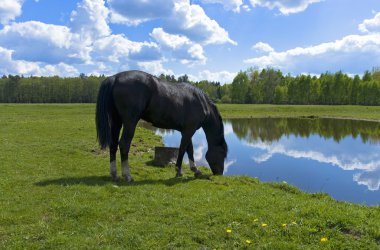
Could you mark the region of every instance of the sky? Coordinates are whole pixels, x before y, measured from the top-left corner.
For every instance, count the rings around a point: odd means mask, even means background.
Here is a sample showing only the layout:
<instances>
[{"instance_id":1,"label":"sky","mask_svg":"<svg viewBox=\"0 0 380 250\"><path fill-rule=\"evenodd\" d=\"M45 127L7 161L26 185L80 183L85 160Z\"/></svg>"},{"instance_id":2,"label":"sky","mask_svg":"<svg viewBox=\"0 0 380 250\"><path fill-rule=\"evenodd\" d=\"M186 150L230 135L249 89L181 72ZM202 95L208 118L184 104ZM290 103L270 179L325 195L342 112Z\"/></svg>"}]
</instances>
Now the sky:
<instances>
[{"instance_id":1,"label":"sky","mask_svg":"<svg viewBox=\"0 0 380 250\"><path fill-rule=\"evenodd\" d=\"M207 80L230 84L237 72L251 68L260 69L270 67L281 70L285 74L295 75L342 71L351 75L360 74L367 70L380 66L380 0L180 0L0 0L0 75L17 74L27 76L77 76L81 73L88 75L112 75L121 71L136 69L158 75L162 73L178 76L186 74L194 81Z\"/></svg>"}]
</instances>

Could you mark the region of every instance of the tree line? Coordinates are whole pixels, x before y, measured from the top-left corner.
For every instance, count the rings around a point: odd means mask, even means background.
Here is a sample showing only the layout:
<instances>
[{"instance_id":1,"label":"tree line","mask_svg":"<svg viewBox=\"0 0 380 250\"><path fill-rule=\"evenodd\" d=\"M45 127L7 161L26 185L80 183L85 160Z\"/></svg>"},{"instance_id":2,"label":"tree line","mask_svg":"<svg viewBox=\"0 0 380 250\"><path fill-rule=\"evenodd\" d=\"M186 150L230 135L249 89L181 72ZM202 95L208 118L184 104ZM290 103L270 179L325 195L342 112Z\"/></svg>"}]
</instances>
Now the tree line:
<instances>
[{"instance_id":1,"label":"tree line","mask_svg":"<svg viewBox=\"0 0 380 250\"><path fill-rule=\"evenodd\" d=\"M7 103L95 103L97 99L97 94L100 84L105 78L104 76L91 76L87 77L82 74L78 77L62 78L57 76L51 77L31 77L15 76L11 75L7 76L3 76L0 80L0 102Z\"/></svg>"},{"instance_id":2,"label":"tree line","mask_svg":"<svg viewBox=\"0 0 380 250\"><path fill-rule=\"evenodd\" d=\"M282 104L308 104L341 105L349 104L354 105L380 105L380 70L366 71L361 77L358 75L350 76L340 71L333 73L326 72L318 76L304 75L293 76L284 74L279 70L268 68L263 70L249 69L238 73L231 83L222 85L216 81L204 81L191 82L188 76L184 75L177 78L173 75L160 74L159 78L174 84L180 82L188 82L201 89L215 102L222 103ZM0 78L0 102L11 103L95 103L100 84L106 76L86 76L82 73L80 76L64 78L56 76L52 77L28 77L8 75Z\"/></svg>"},{"instance_id":3,"label":"tree line","mask_svg":"<svg viewBox=\"0 0 380 250\"><path fill-rule=\"evenodd\" d=\"M231 84L220 86L208 84L214 87L206 91L214 101L219 101L225 103L287 104L311 104L334 105L344 105L348 104L355 105L380 105L380 72L374 70L365 72L362 77L356 75L352 77L340 71L333 73L324 73L319 76L303 75L294 76L288 75L284 76L281 71L270 68L266 69L258 70L251 69L239 72Z\"/></svg>"}]
</instances>

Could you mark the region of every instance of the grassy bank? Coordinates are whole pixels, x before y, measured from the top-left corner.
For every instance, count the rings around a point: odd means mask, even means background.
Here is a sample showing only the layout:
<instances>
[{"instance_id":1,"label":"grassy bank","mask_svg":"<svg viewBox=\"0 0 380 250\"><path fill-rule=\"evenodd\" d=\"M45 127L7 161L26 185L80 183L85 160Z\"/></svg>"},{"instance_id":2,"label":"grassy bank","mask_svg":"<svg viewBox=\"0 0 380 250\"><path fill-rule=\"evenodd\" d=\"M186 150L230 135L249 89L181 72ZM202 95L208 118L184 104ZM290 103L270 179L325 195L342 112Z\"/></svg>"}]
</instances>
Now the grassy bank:
<instances>
[{"instance_id":1,"label":"grassy bank","mask_svg":"<svg viewBox=\"0 0 380 250\"><path fill-rule=\"evenodd\" d=\"M221 113L224 118L238 118L261 117L328 117L349 119L374 120L380 121L380 106L359 106L341 105L337 106L321 105L272 105L238 104L220 104L218 107Z\"/></svg>"},{"instance_id":2,"label":"grassy bank","mask_svg":"<svg viewBox=\"0 0 380 250\"><path fill-rule=\"evenodd\" d=\"M108 176L108 154L99 150L95 140L94 105L0 105L0 248L5 249L96 249L233 249L378 249L380 245L380 207L368 207L335 201L324 194L306 194L286 184L276 184L262 183L255 179L247 177L212 177L211 180L194 178L186 166L184 178L174 178L174 167L157 168L151 165L154 145L161 145L161 139L142 127L137 129L130 154L131 169L135 182L131 184L111 182ZM223 105L219 107L225 117L250 116L250 106ZM274 106L260 106L261 113L264 117L266 107L274 110ZM375 114L364 118L374 119Z\"/></svg>"}]
</instances>

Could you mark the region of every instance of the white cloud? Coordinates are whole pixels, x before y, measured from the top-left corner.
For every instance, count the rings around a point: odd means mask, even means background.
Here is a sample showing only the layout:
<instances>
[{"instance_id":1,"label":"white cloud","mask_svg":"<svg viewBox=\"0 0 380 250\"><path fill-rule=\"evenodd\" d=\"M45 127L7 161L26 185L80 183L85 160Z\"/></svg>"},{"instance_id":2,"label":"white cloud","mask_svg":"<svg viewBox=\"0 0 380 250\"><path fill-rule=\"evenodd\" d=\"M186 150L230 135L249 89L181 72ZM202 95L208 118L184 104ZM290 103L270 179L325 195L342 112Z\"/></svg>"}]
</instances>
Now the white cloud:
<instances>
[{"instance_id":1,"label":"white cloud","mask_svg":"<svg viewBox=\"0 0 380 250\"><path fill-rule=\"evenodd\" d=\"M186 51L186 52L183 57L184 58L179 61L183 64L187 64L191 66L202 64L205 64L207 58L205 57L203 47L199 44L192 44ZM190 57L187 57L187 55L190 55Z\"/></svg>"},{"instance_id":2,"label":"white cloud","mask_svg":"<svg viewBox=\"0 0 380 250\"><path fill-rule=\"evenodd\" d=\"M247 11L248 12L252 11L251 10L250 6L246 4L245 4L243 5L242 6L243 10Z\"/></svg>"},{"instance_id":3,"label":"white cloud","mask_svg":"<svg viewBox=\"0 0 380 250\"><path fill-rule=\"evenodd\" d=\"M174 49L178 49L184 46L184 45L188 45L192 43L191 42L186 36L179 35L175 35L167 33L161 28L154 28L151 34L150 35L159 43L164 46Z\"/></svg>"},{"instance_id":4,"label":"white cloud","mask_svg":"<svg viewBox=\"0 0 380 250\"><path fill-rule=\"evenodd\" d=\"M199 44L195 43L191 41L186 37L181 35L175 35L167 33L161 28L155 28L150 35L162 46L164 51L170 50L173 58L180 61L183 64L195 65L196 64L205 64L206 60L204 53L203 47Z\"/></svg>"},{"instance_id":5,"label":"white cloud","mask_svg":"<svg viewBox=\"0 0 380 250\"><path fill-rule=\"evenodd\" d=\"M174 0L163 0L159 1L151 0L107 0L109 7L110 5L111 15L111 21L117 23L129 25L137 25L143 22L151 20L160 18L164 18L170 15L174 6Z\"/></svg>"},{"instance_id":6,"label":"white cloud","mask_svg":"<svg viewBox=\"0 0 380 250\"><path fill-rule=\"evenodd\" d=\"M205 70L200 72L199 71L198 75L189 75L189 78L193 81L199 81L204 80L220 82L222 85L227 83L231 83L233 79L236 75L236 72L222 71L216 72L212 72L208 70Z\"/></svg>"},{"instance_id":7,"label":"white cloud","mask_svg":"<svg viewBox=\"0 0 380 250\"><path fill-rule=\"evenodd\" d=\"M135 42L128 39L123 35L117 34L119 35L112 35L105 37L99 39L94 42L92 56L95 60L100 61L121 62L132 59L147 60L158 60L161 56L157 44L150 42Z\"/></svg>"},{"instance_id":8,"label":"white cloud","mask_svg":"<svg viewBox=\"0 0 380 250\"><path fill-rule=\"evenodd\" d=\"M268 54L262 56L258 56L244 60L244 62L261 68L270 67L278 68L285 72L297 74L304 73L319 74L328 71L337 71L341 70L355 74L359 74L372 67L380 64L380 32L376 32L380 30L380 13L377 13L374 18L365 20L358 26L359 30L368 33L363 35L349 35L335 41L323 43L307 47L298 47L280 52L274 50L270 45L261 42L254 45L252 48L260 50Z\"/></svg>"},{"instance_id":9,"label":"white cloud","mask_svg":"<svg viewBox=\"0 0 380 250\"><path fill-rule=\"evenodd\" d=\"M89 73L114 73L118 70L127 70L130 63L135 64L135 61L141 61L158 60L162 57L159 46L153 42L135 42L130 40L123 35L113 35L107 23L108 10L104 5L104 0L98 0L92 1L84 0L77 5L77 9L71 13L70 27L65 26L49 24L36 21L13 23L4 26L0 31L0 46L11 52L11 63L7 69L4 64L1 73L10 72L17 74L45 74L50 75L56 73L60 75L73 74L78 71ZM59 70L62 70L62 74L59 74ZM68 64L73 65L67 68ZM74 67L78 70L73 71ZM19 72L15 71L17 68Z\"/></svg>"},{"instance_id":10,"label":"white cloud","mask_svg":"<svg viewBox=\"0 0 380 250\"><path fill-rule=\"evenodd\" d=\"M259 52L263 52L267 53L274 52L274 50L269 44L261 42L260 42L256 43L256 44L252 46L252 49L257 51Z\"/></svg>"},{"instance_id":11,"label":"white cloud","mask_svg":"<svg viewBox=\"0 0 380 250\"><path fill-rule=\"evenodd\" d=\"M214 3L222 4L226 10L231 10L238 13L239 11L240 13L240 8L243 4L243 0L201 0L202 2L207 4Z\"/></svg>"},{"instance_id":12,"label":"white cloud","mask_svg":"<svg viewBox=\"0 0 380 250\"><path fill-rule=\"evenodd\" d=\"M324 0L288 0L284 1L276 0L250 0L251 5L254 7L258 6L263 7L265 7L271 9L277 8L282 14L287 15L297 13L306 10L309 5L323 1Z\"/></svg>"},{"instance_id":13,"label":"white cloud","mask_svg":"<svg viewBox=\"0 0 380 250\"><path fill-rule=\"evenodd\" d=\"M71 65L70 65L63 63L59 63L55 65L45 65L41 67L40 68L37 72L33 73L32 74L32 75L49 76L55 76L53 75L60 76L77 76L79 75L79 71L74 67Z\"/></svg>"},{"instance_id":14,"label":"white cloud","mask_svg":"<svg viewBox=\"0 0 380 250\"><path fill-rule=\"evenodd\" d=\"M137 64L141 69L150 73L151 74L158 76L161 74L174 75L173 71L164 68L161 61L151 61L147 62L137 62Z\"/></svg>"},{"instance_id":15,"label":"white cloud","mask_svg":"<svg viewBox=\"0 0 380 250\"><path fill-rule=\"evenodd\" d=\"M10 49L14 51L13 56L16 59L21 60L45 62L49 64L55 64L60 62L69 63L73 63L84 62L90 59L89 56L89 48L82 43L78 34L71 33L70 29L65 26L53 25L35 21L28 21L30 22L18 23L14 23L5 26L0 32L0 46Z\"/></svg>"},{"instance_id":16,"label":"white cloud","mask_svg":"<svg viewBox=\"0 0 380 250\"><path fill-rule=\"evenodd\" d=\"M14 20L15 18L21 14L21 9L23 2L23 0L2 0L0 6L0 24L6 24L10 21Z\"/></svg>"},{"instance_id":17,"label":"white cloud","mask_svg":"<svg viewBox=\"0 0 380 250\"><path fill-rule=\"evenodd\" d=\"M5 75L12 74L32 75L37 76L50 76L54 75L65 76L76 76L79 74L76 68L67 64L63 63L59 63L54 65L40 63L27 61L23 60L13 60L12 55L13 51L0 47L0 72Z\"/></svg>"},{"instance_id":18,"label":"white cloud","mask_svg":"<svg viewBox=\"0 0 380 250\"><path fill-rule=\"evenodd\" d=\"M218 44L229 43L235 45L238 43L229 38L228 32L220 26L216 21L209 18L200 5L190 4L189 0L166 0L162 1L144 0L146 1L134 0L130 1L124 0L109 0L108 3L111 10L111 22L122 23L129 25L136 25L150 20L161 19L165 22L163 24L165 30L172 34L178 34L186 36L191 40L203 44Z\"/></svg>"},{"instance_id":19,"label":"white cloud","mask_svg":"<svg viewBox=\"0 0 380 250\"><path fill-rule=\"evenodd\" d=\"M71 30L72 32L80 34L82 41L86 41L90 42L94 39L101 37L107 36L111 34L111 30L108 25L107 22L109 11L104 5L104 0L84 0L77 4L77 9L71 13L70 24Z\"/></svg>"},{"instance_id":20,"label":"white cloud","mask_svg":"<svg viewBox=\"0 0 380 250\"><path fill-rule=\"evenodd\" d=\"M216 21L209 18L204 11L199 5L190 5L188 1L181 0L174 3L174 9L172 15L166 19L166 28L170 33L181 34L186 36L190 38L191 40L205 44L218 44L229 43L237 46L237 43L229 38L228 32L219 26L219 25Z\"/></svg>"},{"instance_id":21,"label":"white cloud","mask_svg":"<svg viewBox=\"0 0 380 250\"><path fill-rule=\"evenodd\" d=\"M68 26L53 25L35 21L6 25L0 32L0 45L12 51L12 59L34 68L35 64L27 64L27 62L37 62L37 64L55 65L68 63L87 72L111 72L115 70L129 68L129 64L136 65L152 72L174 73L163 68L161 48L170 48L171 57L183 64L191 65L203 64L207 61L202 45L192 41L184 35L175 35L167 33L161 29L154 29L151 35L158 43L152 42L133 42L121 34L113 34L108 24L110 13L126 17L131 21L139 23L144 20L163 18L168 22L168 16L175 19L180 17L173 15L174 3L186 2L189 9L193 9L187 1L179 0L168 0L165 4L154 1L132 1L112 0L108 1L111 10L105 7L105 0L82 0L71 14ZM219 27L215 21L209 19L199 5L195 17L191 14L184 21L190 30L209 25L208 31L211 35L214 31L218 33L208 37L206 35L203 42L208 43L220 42L223 37L223 29ZM221 34L220 39L214 37ZM204 19L199 22L196 18ZM178 24L172 27L178 28Z\"/></svg>"},{"instance_id":22,"label":"white cloud","mask_svg":"<svg viewBox=\"0 0 380 250\"><path fill-rule=\"evenodd\" d=\"M363 32L380 32L380 12L378 12L375 16L374 18L370 19L365 19L360 25L359 23L358 29Z\"/></svg>"},{"instance_id":23,"label":"white cloud","mask_svg":"<svg viewBox=\"0 0 380 250\"><path fill-rule=\"evenodd\" d=\"M124 24L130 26L136 26L140 24L141 23L148 21L150 19L131 19L124 16L114 11L112 11L110 15L110 21L113 23L120 24Z\"/></svg>"},{"instance_id":24,"label":"white cloud","mask_svg":"<svg viewBox=\"0 0 380 250\"><path fill-rule=\"evenodd\" d=\"M343 70L347 72L359 73L374 66L380 64L380 34L372 33L374 34L360 35L350 35L336 41L324 43L308 47L299 47L281 52L273 51L264 56L256 57L244 60L245 63L252 64L261 68L272 67L278 68L285 72L296 73L306 72L321 73L328 70L333 71ZM355 70L360 70L360 72L352 72Z\"/></svg>"}]
</instances>

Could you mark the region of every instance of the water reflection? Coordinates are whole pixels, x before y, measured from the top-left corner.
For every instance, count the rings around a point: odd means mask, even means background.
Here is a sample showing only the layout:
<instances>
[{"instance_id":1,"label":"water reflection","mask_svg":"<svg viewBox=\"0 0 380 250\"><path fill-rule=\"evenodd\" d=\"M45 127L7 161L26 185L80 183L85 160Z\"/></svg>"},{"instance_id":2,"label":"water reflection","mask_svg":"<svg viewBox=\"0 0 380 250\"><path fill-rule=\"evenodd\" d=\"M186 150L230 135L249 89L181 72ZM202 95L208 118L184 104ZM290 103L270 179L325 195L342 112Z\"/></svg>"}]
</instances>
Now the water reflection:
<instances>
[{"instance_id":1,"label":"water reflection","mask_svg":"<svg viewBox=\"0 0 380 250\"><path fill-rule=\"evenodd\" d=\"M228 121L231 125L233 131L240 140L246 141L248 146L258 149L251 157L258 164L268 161L273 155L280 154L296 159L303 158L339 167L344 170L362 170L364 171L353 175L353 180L359 184L367 186L368 190L375 191L379 190L380 186L380 158L378 148L380 140L380 123L376 122L338 119L309 119L273 118L271 119L237 119ZM297 139L292 137L297 137L306 138L307 140ZM356 138L360 138L362 143L358 143ZM296 144L289 144L297 140ZM333 139L334 143L328 139ZM326 139L321 141L321 138Z\"/></svg>"},{"instance_id":2,"label":"water reflection","mask_svg":"<svg viewBox=\"0 0 380 250\"><path fill-rule=\"evenodd\" d=\"M358 173L354 175L354 180L359 184L367 186L369 190L374 191L379 190L380 186L380 170L379 168L372 171L367 171L360 173Z\"/></svg>"},{"instance_id":3,"label":"water reflection","mask_svg":"<svg viewBox=\"0 0 380 250\"><path fill-rule=\"evenodd\" d=\"M328 139L332 138L334 141L339 142L344 138L348 136L355 138L360 137L363 143L371 142L372 143L380 143L380 123L369 121L363 121L343 119L330 119L326 118L316 119L274 118L251 118L249 119L235 119L227 120L227 123L231 123L233 132L241 139L249 141L256 141L260 139L262 141L278 141L283 136L293 135L307 138L314 134L317 134L323 138Z\"/></svg>"},{"instance_id":4,"label":"water reflection","mask_svg":"<svg viewBox=\"0 0 380 250\"><path fill-rule=\"evenodd\" d=\"M325 192L337 199L380 206L380 124L376 122L329 119L257 118L250 119L233 119L224 121L226 140L229 146L229 154L225 164L225 175L246 175L257 177L263 181L285 181L302 189L309 192ZM195 160L197 164L207 166L204 156L207 149L206 139L202 130L198 130L193 138L195 153ZM180 141L180 133L168 130L156 130L158 134L162 135L166 146L178 146Z\"/></svg>"}]
</instances>

